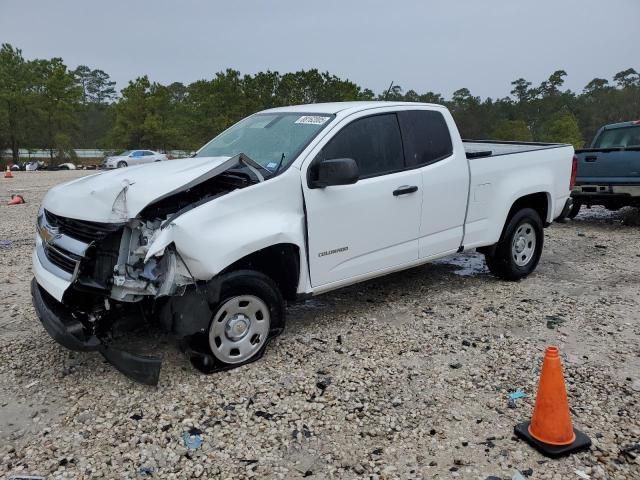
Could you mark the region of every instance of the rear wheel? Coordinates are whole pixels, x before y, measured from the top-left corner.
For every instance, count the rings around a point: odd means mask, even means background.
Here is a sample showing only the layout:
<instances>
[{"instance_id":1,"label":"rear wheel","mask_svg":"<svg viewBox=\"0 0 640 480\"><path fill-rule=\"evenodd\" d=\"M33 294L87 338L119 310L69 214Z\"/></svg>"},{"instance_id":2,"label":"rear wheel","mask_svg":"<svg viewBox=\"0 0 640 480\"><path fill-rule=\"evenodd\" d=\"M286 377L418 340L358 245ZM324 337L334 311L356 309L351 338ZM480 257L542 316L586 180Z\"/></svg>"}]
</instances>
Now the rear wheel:
<instances>
[{"instance_id":1,"label":"rear wheel","mask_svg":"<svg viewBox=\"0 0 640 480\"><path fill-rule=\"evenodd\" d=\"M486 254L486 262L491 273L500 278L513 281L526 277L536 268L542 253L544 237L542 222L538 213L534 209L526 208L517 212L510 218L500 241L497 245L493 254Z\"/></svg>"},{"instance_id":2,"label":"rear wheel","mask_svg":"<svg viewBox=\"0 0 640 480\"><path fill-rule=\"evenodd\" d=\"M126 161L121 161L117 163L117 168L123 168L128 166Z\"/></svg>"},{"instance_id":3,"label":"rear wheel","mask_svg":"<svg viewBox=\"0 0 640 480\"><path fill-rule=\"evenodd\" d=\"M574 202L570 210L567 215L568 218L573 219L577 216L580 211L582 205L578 202Z\"/></svg>"}]
</instances>

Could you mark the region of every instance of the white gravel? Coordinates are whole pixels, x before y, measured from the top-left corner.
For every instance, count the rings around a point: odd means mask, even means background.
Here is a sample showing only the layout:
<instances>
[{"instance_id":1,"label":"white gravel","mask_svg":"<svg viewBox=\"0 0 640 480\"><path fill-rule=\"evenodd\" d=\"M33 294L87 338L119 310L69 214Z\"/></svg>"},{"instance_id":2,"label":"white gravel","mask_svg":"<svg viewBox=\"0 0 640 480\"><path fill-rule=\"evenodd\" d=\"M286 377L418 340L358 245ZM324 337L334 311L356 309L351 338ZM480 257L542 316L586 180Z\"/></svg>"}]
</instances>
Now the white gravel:
<instances>
[{"instance_id":1,"label":"white gravel","mask_svg":"<svg viewBox=\"0 0 640 480\"><path fill-rule=\"evenodd\" d=\"M13 180L0 180L0 478L23 472L55 478L355 478L511 478L517 472L532 479L640 478L640 255L639 228L627 220L635 215L631 210L612 213L599 209L585 210L573 221L546 229L546 250L536 273L520 283L503 283L487 274L480 256L471 253L331 293L289 308L287 331L270 345L262 360L238 369L207 376L197 373L173 345L173 340L157 332L133 334L130 340L162 355L165 362L157 389L132 383L94 354L72 353L54 343L39 324L29 300L30 262L37 206L48 187L84 172L18 172ZM530 417L544 347L552 343L561 346L574 425L592 437L592 450L557 460L547 459L513 436L513 426ZM181 437L193 427L202 431L201 448L187 451ZM508 408L508 393L520 389L531 395ZM22 193L27 205L5 206L11 193Z\"/></svg>"}]
</instances>

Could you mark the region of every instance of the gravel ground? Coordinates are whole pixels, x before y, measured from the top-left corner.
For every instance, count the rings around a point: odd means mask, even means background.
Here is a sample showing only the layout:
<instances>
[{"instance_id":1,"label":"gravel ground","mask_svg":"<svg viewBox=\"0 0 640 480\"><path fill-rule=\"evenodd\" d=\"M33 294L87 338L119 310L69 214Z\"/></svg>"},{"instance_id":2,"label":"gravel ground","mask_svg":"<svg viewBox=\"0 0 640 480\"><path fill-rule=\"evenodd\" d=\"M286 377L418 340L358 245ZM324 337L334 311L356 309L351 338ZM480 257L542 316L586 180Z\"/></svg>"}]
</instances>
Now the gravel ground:
<instances>
[{"instance_id":1,"label":"gravel ground","mask_svg":"<svg viewBox=\"0 0 640 480\"><path fill-rule=\"evenodd\" d=\"M263 359L248 366L208 376L197 373L175 347L172 339L156 332L130 334L130 340L160 353L165 360L158 388L135 385L106 364L98 354L71 353L54 343L40 326L29 300L30 262L38 203L48 188L83 172L18 172L15 179L0 181L0 477L18 473L40 474L52 478L300 478L433 478L510 479L518 472L531 479L640 478L640 329L639 314L640 270L639 229L632 210L611 213L597 209L583 211L574 221L547 228L545 252L536 273L518 284L499 281L488 274L480 255L462 255L331 293L289 308L287 331L270 345ZM533 398L529 396L508 407L507 394L518 389L534 395L543 353L549 343L561 347L574 425L592 437L593 449L559 460L548 460L512 435L514 425L531 417ZM185 449L183 434L201 432L202 444L198 449ZM5 205L11 193L22 193L28 204L10 207Z\"/></svg>"}]
</instances>

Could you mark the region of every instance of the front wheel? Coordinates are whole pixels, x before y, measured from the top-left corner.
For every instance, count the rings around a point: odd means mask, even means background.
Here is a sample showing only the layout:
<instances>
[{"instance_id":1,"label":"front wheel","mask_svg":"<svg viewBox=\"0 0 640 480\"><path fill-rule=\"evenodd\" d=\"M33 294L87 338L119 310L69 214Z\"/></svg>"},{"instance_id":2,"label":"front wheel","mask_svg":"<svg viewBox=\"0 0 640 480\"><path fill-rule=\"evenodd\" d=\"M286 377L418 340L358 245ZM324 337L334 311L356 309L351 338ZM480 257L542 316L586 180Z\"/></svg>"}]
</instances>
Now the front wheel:
<instances>
[{"instance_id":1,"label":"front wheel","mask_svg":"<svg viewBox=\"0 0 640 480\"><path fill-rule=\"evenodd\" d=\"M274 333L282 330L284 322L284 302L276 283L263 273L247 270L226 273L221 280L220 300L215 308L208 332L208 346L215 359L222 364L236 366L250 362L260 357L266 346L268 340Z\"/></svg>"},{"instance_id":2,"label":"front wheel","mask_svg":"<svg viewBox=\"0 0 640 480\"><path fill-rule=\"evenodd\" d=\"M126 161L121 161L117 163L117 168L123 168L128 166Z\"/></svg>"},{"instance_id":3,"label":"front wheel","mask_svg":"<svg viewBox=\"0 0 640 480\"><path fill-rule=\"evenodd\" d=\"M525 277L535 270L541 256L544 239L543 226L539 215L534 209L526 208L515 213L509 220L502 237L493 254L486 254L486 262L491 273L498 277L506 280L515 281Z\"/></svg>"}]
</instances>

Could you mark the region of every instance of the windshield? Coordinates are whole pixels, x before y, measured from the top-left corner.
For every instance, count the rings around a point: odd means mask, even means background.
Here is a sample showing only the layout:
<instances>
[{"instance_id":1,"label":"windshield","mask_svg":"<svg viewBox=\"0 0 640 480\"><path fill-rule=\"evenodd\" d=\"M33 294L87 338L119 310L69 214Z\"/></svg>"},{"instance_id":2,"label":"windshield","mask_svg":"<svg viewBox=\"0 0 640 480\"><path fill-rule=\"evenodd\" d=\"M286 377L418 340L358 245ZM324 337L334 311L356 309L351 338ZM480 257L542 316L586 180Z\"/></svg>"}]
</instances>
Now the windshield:
<instances>
[{"instance_id":1,"label":"windshield","mask_svg":"<svg viewBox=\"0 0 640 480\"><path fill-rule=\"evenodd\" d=\"M124 151L118 154L117 156L127 156L132 152L128 150L126 151Z\"/></svg>"},{"instance_id":2,"label":"windshield","mask_svg":"<svg viewBox=\"0 0 640 480\"><path fill-rule=\"evenodd\" d=\"M640 125L634 126L605 130L602 132L594 143L593 148L605 148L636 147L640 146Z\"/></svg>"},{"instance_id":3,"label":"windshield","mask_svg":"<svg viewBox=\"0 0 640 480\"><path fill-rule=\"evenodd\" d=\"M241 121L216 137L207 144L197 153L196 157L223 156L232 156L243 153L266 169L272 172L284 170L323 128L333 119L334 115L324 114L281 113L265 113L253 115Z\"/></svg>"}]
</instances>

